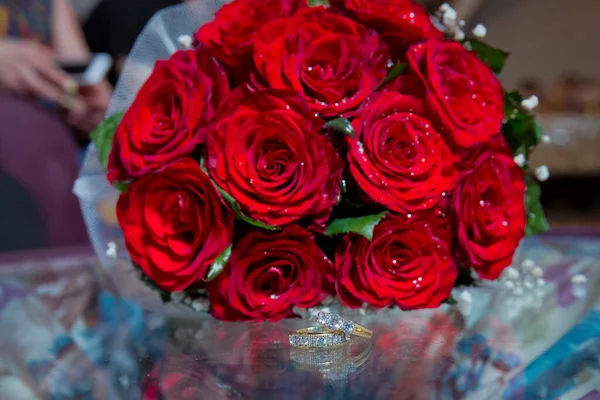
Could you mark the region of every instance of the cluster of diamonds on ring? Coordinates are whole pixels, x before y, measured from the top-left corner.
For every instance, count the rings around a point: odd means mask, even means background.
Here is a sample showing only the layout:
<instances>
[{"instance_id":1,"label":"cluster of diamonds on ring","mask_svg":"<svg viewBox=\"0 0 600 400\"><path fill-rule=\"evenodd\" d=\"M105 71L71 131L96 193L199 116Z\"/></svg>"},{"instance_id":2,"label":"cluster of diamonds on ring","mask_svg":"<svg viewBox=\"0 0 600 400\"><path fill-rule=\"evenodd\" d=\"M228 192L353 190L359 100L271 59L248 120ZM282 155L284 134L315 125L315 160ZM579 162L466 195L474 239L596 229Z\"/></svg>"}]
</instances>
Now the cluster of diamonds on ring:
<instances>
[{"instance_id":1,"label":"cluster of diamonds on ring","mask_svg":"<svg viewBox=\"0 0 600 400\"><path fill-rule=\"evenodd\" d=\"M310 348L323 348L342 345L348 341L347 335L341 332L333 332L326 334L290 334L289 339L290 345L295 347Z\"/></svg>"},{"instance_id":2,"label":"cluster of diamonds on ring","mask_svg":"<svg viewBox=\"0 0 600 400\"><path fill-rule=\"evenodd\" d=\"M317 314L317 322L326 327L332 330L339 330L343 332L347 335L350 335L355 329L355 325L353 321L343 319L340 315L322 311Z\"/></svg>"}]
</instances>

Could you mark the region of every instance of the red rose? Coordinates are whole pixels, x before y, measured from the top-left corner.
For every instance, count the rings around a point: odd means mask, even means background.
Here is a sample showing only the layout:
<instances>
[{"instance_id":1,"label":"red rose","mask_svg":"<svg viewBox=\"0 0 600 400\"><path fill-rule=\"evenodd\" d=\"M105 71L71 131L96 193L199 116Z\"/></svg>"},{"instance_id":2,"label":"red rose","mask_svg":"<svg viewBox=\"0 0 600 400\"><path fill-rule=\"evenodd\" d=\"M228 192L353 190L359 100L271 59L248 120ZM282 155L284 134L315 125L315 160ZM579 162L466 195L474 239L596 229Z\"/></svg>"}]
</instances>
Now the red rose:
<instances>
[{"instance_id":1,"label":"red rose","mask_svg":"<svg viewBox=\"0 0 600 400\"><path fill-rule=\"evenodd\" d=\"M281 226L306 219L308 223L323 227L340 195L341 176L343 165L333 147L319 133L325 121L313 116L306 104L296 93L287 91L266 90L253 93L247 93L225 104L210 132L207 142L207 166L211 176L222 189L236 199L242 209L249 217L270 225Z\"/></svg>"},{"instance_id":2,"label":"red rose","mask_svg":"<svg viewBox=\"0 0 600 400\"><path fill-rule=\"evenodd\" d=\"M427 91L426 99L441 128L441 133L449 144L463 148L486 142L500 131L504 114L504 91L498 80L488 66L473 53L466 50L462 44L454 41L445 41L431 40L425 43L412 46L407 54L411 71L419 77Z\"/></svg>"},{"instance_id":3,"label":"red rose","mask_svg":"<svg viewBox=\"0 0 600 400\"><path fill-rule=\"evenodd\" d=\"M212 282L208 285L212 314L216 318L227 320L278 320L292 315L293 306L304 308L312 307L321 303L331 288L330 276L333 268L331 263L316 244L313 235L297 226L290 226L279 232L252 231L245 235L235 246L226 269Z\"/></svg>"},{"instance_id":4,"label":"red rose","mask_svg":"<svg viewBox=\"0 0 600 400\"><path fill-rule=\"evenodd\" d=\"M178 158L191 154L196 144L204 142L204 138L197 135L197 130L210 119L221 102L229 93L229 86L226 75L218 63L204 52L177 51L169 60L157 62L152 73L125 114L116 132L108 162L108 181L121 181L146 175Z\"/></svg>"},{"instance_id":5,"label":"red rose","mask_svg":"<svg viewBox=\"0 0 600 400\"><path fill-rule=\"evenodd\" d=\"M352 175L360 187L370 198L392 210L401 213L411 213L432 208L454 187L456 179L456 170L453 164L453 155L431 123L421 100L393 92L385 92L368 102L352 123L357 137L349 140L348 161Z\"/></svg>"},{"instance_id":6,"label":"red rose","mask_svg":"<svg viewBox=\"0 0 600 400\"><path fill-rule=\"evenodd\" d=\"M117 206L117 216L124 235L126 245L133 262L140 267L147 276L159 286L170 292L182 290L205 276L212 263L231 243L233 226L233 215L221 203L221 198L209 179L201 170L197 162L190 159L181 159L167 166L155 175L144 177L130 184L126 193L120 196Z\"/></svg>"},{"instance_id":7,"label":"red rose","mask_svg":"<svg viewBox=\"0 0 600 400\"><path fill-rule=\"evenodd\" d=\"M232 70L238 79L244 80L253 67L252 58L256 31L265 24L279 17L286 17L291 15L300 8L306 5L306 0L237 0L223 6L215 15L214 21L204 25L195 33L195 40L209 48L217 59Z\"/></svg>"},{"instance_id":8,"label":"red rose","mask_svg":"<svg viewBox=\"0 0 600 400\"><path fill-rule=\"evenodd\" d=\"M459 271L454 263L447 243L435 236L434 231L428 222L407 220L399 216L389 215L375 227L372 241L358 235L346 236L338 247L336 254L336 267L337 271L336 286L339 297L344 304L352 308L358 308L365 302L376 307L384 307L396 305L405 310L437 307L449 297Z\"/></svg>"},{"instance_id":9,"label":"red rose","mask_svg":"<svg viewBox=\"0 0 600 400\"><path fill-rule=\"evenodd\" d=\"M425 41L431 38L442 38L444 34L433 26L430 15L424 7L411 0L337 0L333 3L338 5L353 16L356 20L377 31L380 36L385 40L389 47L394 60L405 60L408 47L413 44Z\"/></svg>"},{"instance_id":10,"label":"red rose","mask_svg":"<svg viewBox=\"0 0 600 400\"><path fill-rule=\"evenodd\" d=\"M506 267L511 264L514 253L525 233L526 217L524 202L525 183L523 170L515 164L509 148L504 151L487 150L473 156L468 162L470 170L465 173L454 192L452 199L454 218L458 227L458 238L460 258L479 273L481 277L488 279L496 279Z\"/></svg>"},{"instance_id":11,"label":"red rose","mask_svg":"<svg viewBox=\"0 0 600 400\"><path fill-rule=\"evenodd\" d=\"M309 101L313 111L325 116L333 116L356 109L364 100L386 78L389 57L387 47L377 34L352 20L320 7L300 11L290 18L283 18L268 23L259 30L256 38L254 58L258 70L269 87L292 89L300 93Z\"/></svg>"}]
</instances>

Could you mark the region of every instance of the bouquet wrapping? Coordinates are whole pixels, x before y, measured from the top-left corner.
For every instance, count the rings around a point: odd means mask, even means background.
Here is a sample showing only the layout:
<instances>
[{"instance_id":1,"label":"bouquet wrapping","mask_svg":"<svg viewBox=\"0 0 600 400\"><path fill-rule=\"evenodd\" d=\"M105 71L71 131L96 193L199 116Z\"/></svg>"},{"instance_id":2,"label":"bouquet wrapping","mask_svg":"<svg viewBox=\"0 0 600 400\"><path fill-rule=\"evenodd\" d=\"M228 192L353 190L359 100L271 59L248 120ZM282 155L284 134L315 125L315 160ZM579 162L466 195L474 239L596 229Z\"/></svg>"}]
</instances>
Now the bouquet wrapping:
<instances>
[{"instance_id":1,"label":"bouquet wrapping","mask_svg":"<svg viewBox=\"0 0 600 400\"><path fill-rule=\"evenodd\" d=\"M164 301L181 303L224 320L274 320L306 314L333 303L354 309L397 307L404 310L437 307L453 300L453 287L497 279L511 263L522 236L547 230L537 182L526 175L529 152L543 140L531 110L535 99L522 99L518 93L505 90L497 79L508 54L464 34L453 10L444 4L436 17L411 0L236 0L228 4L204 1L171 8L157 14L139 37L116 90L106 121L97 128L75 191L80 197L94 246L110 270L118 262L130 264L135 277L160 294ZM117 227L102 220L102 204L116 198Z\"/></svg>"}]
</instances>

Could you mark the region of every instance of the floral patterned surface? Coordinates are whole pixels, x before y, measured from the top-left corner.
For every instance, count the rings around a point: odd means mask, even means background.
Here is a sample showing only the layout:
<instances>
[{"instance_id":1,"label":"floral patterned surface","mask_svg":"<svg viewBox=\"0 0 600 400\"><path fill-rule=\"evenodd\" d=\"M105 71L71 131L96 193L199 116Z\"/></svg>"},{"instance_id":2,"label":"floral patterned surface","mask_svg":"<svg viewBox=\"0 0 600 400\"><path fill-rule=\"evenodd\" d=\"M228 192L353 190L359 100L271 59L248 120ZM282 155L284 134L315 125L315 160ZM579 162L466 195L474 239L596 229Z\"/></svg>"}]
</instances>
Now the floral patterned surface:
<instances>
[{"instance_id":1,"label":"floral patterned surface","mask_svg":"<svg viewBox=\"0 0 600 400\"><path fill-rule=\"evenodd\" d=\"M518 263L527 256L543 266L546 285L541 301L516 300L497 287L481 287L473 290L474 308L466 318L454 307L404 313L392 311L373 315L353 315L353 319L376 332L370 350L361 350L357 340L352 346L349 359L334 368L295 363L287 343L287 332L307 324L301 320L285 320L275 324L253 323L226 323L206 318L177 318L146 311L138 304L118 297L112 286L96 273L94 256L59 252L37 260L0 262L0 399L179 399L282 398L345 399L360 398L383 399L597 399L600 383L600 239L568 236L546 236L525 241L516 259ZM586 277L585 284L572 277L580 274Z\"/></svg>"}]
</instances>

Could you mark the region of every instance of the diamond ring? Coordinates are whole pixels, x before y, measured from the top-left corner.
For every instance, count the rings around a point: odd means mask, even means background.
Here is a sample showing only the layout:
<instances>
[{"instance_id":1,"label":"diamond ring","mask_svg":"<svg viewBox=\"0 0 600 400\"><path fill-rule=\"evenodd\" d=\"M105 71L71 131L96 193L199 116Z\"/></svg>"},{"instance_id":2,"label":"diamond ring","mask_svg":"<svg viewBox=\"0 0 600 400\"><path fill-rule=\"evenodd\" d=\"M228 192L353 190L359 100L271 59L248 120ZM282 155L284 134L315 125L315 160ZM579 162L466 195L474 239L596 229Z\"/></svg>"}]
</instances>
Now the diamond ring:
<instances>
[{"instance_id":1,"label":"diamond ring","mask_svg":"<svg viewBox=\"0 0 600 400\"><path fill-rule=\"evenodd\" d=\"M317 349L338 347L347 344L349 340L349 335L339 330L334 331L330 329L322 327L310 327L308 328L300 329L289 335L289 342L292 347L311 349Z\"/></svg>"},{"instance_id":2,"label":"diamond ring","mask_svg":"<svg viewBox=\"0 0 600 400\"><path fill-rule=\"evenodd\" d=\"M322 326L327 328L333 331L341 331L349 336L351 334L369 339L372 337L372 331L362 326L357 324L350 320L347 320L336 314L322 311L317 314L317 320Z\"/></svg>"}]
</instances>

